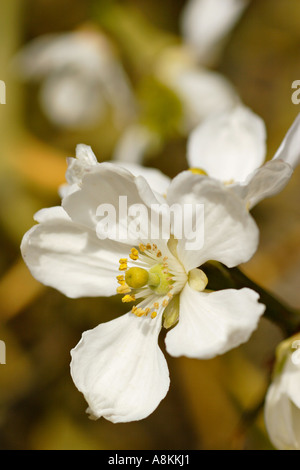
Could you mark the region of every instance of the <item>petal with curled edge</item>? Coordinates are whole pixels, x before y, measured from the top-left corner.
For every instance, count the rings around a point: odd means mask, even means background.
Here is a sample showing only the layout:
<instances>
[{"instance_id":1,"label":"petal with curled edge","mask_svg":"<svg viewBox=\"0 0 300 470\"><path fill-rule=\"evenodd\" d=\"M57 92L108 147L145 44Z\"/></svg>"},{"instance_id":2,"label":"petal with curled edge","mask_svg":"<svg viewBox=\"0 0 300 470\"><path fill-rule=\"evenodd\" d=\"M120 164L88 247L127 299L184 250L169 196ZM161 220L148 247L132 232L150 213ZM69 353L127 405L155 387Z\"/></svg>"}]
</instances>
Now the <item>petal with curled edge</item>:
<instances>
[{"instance_id":1,"label":"petal with curled edge","mask_svg":"<svg viewBox=\"0 0 300 470\"><path fill-rule=\"evenodd\" d=\"M263 304L258 303L258 294L251 289L245 288L240 290L228 289L209 293L196 291L187 284L180 295L180 307L179 322L172 330L168 332L165 340L167 350L173 357L184 356L201 359L209 359L228 351L247 341L257 326L259 320L265 309Z\"/></svg>"},{"instance_id":2,"label":"petal with curled edge","mask_svg":"<svg viewBox=\"0 0 300 470\"><path fill-rule=\"evenodd\" d=\"M273 196L280 192L287 184L292 176L293 170L289 164L279 159L269 161L249 175L245 182L231 185L230 189L234 191L240 198L244 200L248 209L252 209L255 205L265 198Z\"/></svg>"},{"instance_id":3,"label":"petal with curled edge","mask_svg":"<svg viewBox=\"0 0 300 470\"><path fill-rule=\"evenodd\" d=\"M84 395L89 407L88 411L94 419L103 417L115 423L134 421L143 419L153 412L167 393L169 386L169 373L165 358L158 345L158 337L161 327L160 317L153 320L149 318L139 318L130 313L109 322L101 324L95 328L84 333L80 342L71 352L71 374L76 386Z\"/></svg>"},{"instance_id":4,"label":"petal with curled edge","mask_svg":"<svg viewBox=\"0 0 300 470\"><path fill-rule=\"evenodd\" d=\"M294 169L299 165L300 161L300 112L295 119L292 125L288 131L281 144L274 156L273 160L277 159L282 160L290 165Z\"/></svg>"}]
</instances>

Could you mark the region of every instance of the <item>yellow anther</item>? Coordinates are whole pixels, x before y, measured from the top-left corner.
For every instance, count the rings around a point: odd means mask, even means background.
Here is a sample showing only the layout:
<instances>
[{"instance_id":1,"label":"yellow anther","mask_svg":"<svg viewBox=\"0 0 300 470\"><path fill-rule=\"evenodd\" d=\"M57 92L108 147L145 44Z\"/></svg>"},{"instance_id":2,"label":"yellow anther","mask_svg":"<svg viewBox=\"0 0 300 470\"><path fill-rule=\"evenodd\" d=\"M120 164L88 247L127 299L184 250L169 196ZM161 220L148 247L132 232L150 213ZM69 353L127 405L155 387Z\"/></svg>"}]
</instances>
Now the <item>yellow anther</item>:
<instances>
[{"instance_id":1,"label":"yellow anther","mask_svg":"<svg viewBox=\"0 0 300 470\"><path fill-rule=\"evenodd\" d=\"M129 294L125 295L122 299L122 302L125 303L135 301L135 296L133 295L127 295Z\"/></svg>"},{"instance_id":2,"label":"yellow anther","mask_svg":"<svg viewBox=\"0 0 300 470\"><path fill-rule=\"evenodd\" d=\"M153 250L156 251L157 249L157 245L155 244L153 244Z\"/></svg>"},{"instance_id":3,"label":"yellow anther","mask_svg":"<svg viewBox=\"0 0 300 470\"><path fill-rule=\"evenodd\" d=\"M117 278L117 280L120 285L125 285L125 276L123 275L118 275Z\"/></svg>"},{"instance_id":4,"label":"yellow anther","mask_svg":"<svg viewBox=\"0 0 300 470\"><path fill-rule=\"evenodd\" d=\"M122 263L121 265L120 263L119 270L121 271L125 271L126 270L128 266L127 267L127 263Z\"/></svg>"},{"instance_id":5,"label":"yellow anther","mask_svg":"<svg viewBox=\"0 0 300 470\"><path fill-rule=\"evenodd\" d=\"M157 257L161 257L162 255L161 251L159 249L156 255Z\"/></svg>"},{"instance_id":6,"label":"yellow anther","mask_svg":"<svg viewBox=\"0 0 300 470\"><path fill-rule=\"evenodd\" d=\"M165 307L168 305L169 301L166 299L164 299L162 303L162 306Z\"/></svg>"},{"instance_id":7,"label":"yellow anther","mask_svg":"<svg viewBox=\"0 0 300 470\"><path fill-rule=\"evenodd\" d=\"M199 175L203 175L208 176L207 172L204 170L200 168L189 168L189 171L194 174Z\"/></svg>"},{"instance_id":8,"label":"yellow anther","mask_svg":"<svg viewBox=\"0 0 300 470\"><path fill-rule=\"evenodd\" d=\"M137 307L135 306L133 306L131 311L133 312L131 313L135 313L137 309Z\"/></svg>"},{"instance_id":9,"label":"yellow anther","mask_svg":"<svg viewBox=\"0 0 300 470\"><path fill-rule=\"evenodd\" d=\"M153 319L157 316L157 312L155 311L154 310L151 314L151 318Z\"/></svg>"},{"instance_id":10,"label":"yellow anther","mask_svg":"<svg viewBox=\"0 0 300 470\"><path fill-rule=\"evenodd\" d=\"M125 275L125 279L127 284L133 288L140 288L144 286L148 283L149 276L147 271L145 269L137 267L133 267L135 268L129 268Z\"/></svg>"},{"instance_id":11,"label":"yellow anther","mask_svg":"<svg viewBox=\"0 0 300 470\"><path fill-rule=\"evenodd\" d=\"M151 250L152 248L150 243L149 242L146 246L147 250Z\"/></svg>"},{"instance_id":12,"label":"yellow anther","mask_svg":"<svg viewBox=\"0 0 300 470\"><path fill-rule=\"evenodd\" d=\"M131 292L131 288L126 284L122 285L118 287L117 288L117 293L122 294L126 294Z\"/></svg>"},{"instance_id":13,"label":"yellow anther","mask_svg":"<svg viewBox=\"0 0 300 470\"><path fill-rule=\"evenodd\" d=\"M153 306L154 306L155 309L158 309L159 307L159 303L158 302L154 302Z\"/></svg>"},{"instance_id":14,"label":"yellow anther","mask_svg":"<svg viewBox=\"0 0 300 470\"><path fill-rule=\"evenodd\" d=\"M140 317L144 315L145 313L145 311L141 308L137 308L134 313L136 316Z\"/></svg>"},{"instance_id":15,"label":"yellow anther","mask_svg":"<svg viewBox=\"0 0 300 470\"><path fill-rule=\"evenodd\" d=\"M139 246L139 250L142 252L144 252L146 248L144 244L141 243Z\"/></svg>"},{"instance_id":16,"label":"yellow anther","mask_svg":"<svg viewBox=\"0 0 300 470\"><path fill-rule=\"evenodd\" d=\"M134 248L131 248L131 252L129 256L132 260L137 260L139 256L138 257L139 253L138 250Z\"/></svg>"},{"instance_id":17,"label":"yellow anther","mask_svg":"<svg viewBox=\"0 0 300 470\"><path fill-rule=\"evenodd\" d=\"M149 315L147 314L149 313L151 309L148 307L145 309L145 315Z\"/></svg>"},{"instance_id":18,"label":"yellow anther","mask_svg":"<svg viewBox=\"0 0 300 470\"><path fill-rule=\"evenodd\" d=\"M128 263L127 262L127 258L121 258L120 260L119 258L119 263L122 264Z\"/></svg>"}]
</instances>

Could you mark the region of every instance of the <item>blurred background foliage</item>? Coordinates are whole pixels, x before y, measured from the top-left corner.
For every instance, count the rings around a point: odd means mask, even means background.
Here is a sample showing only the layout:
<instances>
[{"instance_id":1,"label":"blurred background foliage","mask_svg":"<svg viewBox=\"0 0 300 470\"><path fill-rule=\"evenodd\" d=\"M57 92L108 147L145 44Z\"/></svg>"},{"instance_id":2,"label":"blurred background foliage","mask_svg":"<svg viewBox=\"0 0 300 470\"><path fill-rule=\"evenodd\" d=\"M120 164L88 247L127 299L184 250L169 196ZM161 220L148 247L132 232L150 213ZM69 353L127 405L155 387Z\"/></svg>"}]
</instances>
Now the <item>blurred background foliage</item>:
<instances>
[{"instance_id":1,"label":"blurred background foliage","mask_svg":"<svg viewBox=\"0 0 300 470\"><path fill-rule=\"evenodd\" d=\"M163 130L164 138L147 161L147 165L159 168L171 177L186 167L186 137L177 132L174 123L179 110L176 96L153 79L151 68L154 57L163 46L180 41L179 19L185 0L124 0L119 2L96 0L12 0L1 5L0 28L0 79L6 82L6 105L0 105L0 234L1 240L0 269L0 337L7 345L6 365L0 365L0 449L272 449L264 428L262 403L270 375L274 349L281 338L281 332L264 319L248 344L208 362L167 356L171 378L170 392L153 414L143 421L125 424L113 424L105 420L90 421L85 413L86 403L73 384L69 373L70 351L78 342L83 331L120 315L122 308L118 299L68 299L55 290L42 286L32 278L21 258L19 247L23 235L33 224L33 214L41 208L59 204L58 185L64 182L67 156L73 156L77 142L91 145L100 161L110 159L121 130L113 126L109 116L98 125L88 129L70 130L53 125L41 111L37 98L37 85L20 83L11 71L11 62L16 53L31 40L43 34L75 31L87 24L99 27L108 35L131 81L143 112L143 119ZM265 120L268 133L268 158L273 155L300 108L291 103L291 83L300 78L300 4L298 0L253 0L231 34L216 69L224 74L233 83L244 102ZM261 231L261 240L258 252L242 269L254 280L293 306L300 308L300 173L297 169L288 186L280 195L262 202L253 212Z\"/></svg>"}]
</instances>

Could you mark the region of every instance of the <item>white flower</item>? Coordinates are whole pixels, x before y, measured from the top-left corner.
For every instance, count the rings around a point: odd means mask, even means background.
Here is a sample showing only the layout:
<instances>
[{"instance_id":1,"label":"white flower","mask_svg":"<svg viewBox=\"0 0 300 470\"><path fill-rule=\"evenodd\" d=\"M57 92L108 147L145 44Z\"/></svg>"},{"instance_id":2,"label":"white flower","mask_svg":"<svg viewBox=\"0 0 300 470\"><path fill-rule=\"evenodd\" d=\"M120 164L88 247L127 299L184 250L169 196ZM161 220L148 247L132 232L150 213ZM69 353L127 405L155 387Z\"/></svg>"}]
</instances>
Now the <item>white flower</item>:
<instances>
[{"instance_id":1,"label":"white flower","mask_svg":"<svg viewBox=\"0 0 300 470\"><path fill-rule=\"evenodd\" d=\"M219 73L209 70L209 66L214 65L222 47L225 37L237 22L248 3L248 0L189 0L182 11L181 20L181 27L183 39L182 47L165 49L157 65L158 76L174 89L183 102L185 119L184 126L187 131L191 130L204 119L217 112L230 109L240 101L238 94L230 82Z\"/></svg>"},{"instance_id":2,"label":"white flower","mask_svg":"<svg viewBox=\"0 0 300 470\"><path fill-rule=\"evenodd\" d=\"M233 85L221 73L204 68L197 62L195 57L185 45L165 48L158 57L154 66L154 74L157 80L169 89L173 91L178 99L181 107L181 115L176 125L178 133L186 136L201 122L217 113L231 109L240 103L240 99ZM151 129L147 128L144 124L136 123L127 127L119 140L115 149L113 158L117 161L125 161L139 163L143 161L159 144L161 137Z\"/></svg>"},{"instance_id":3,"label":"white flower","mask_svg":"<svg viewBox=\"0 0 300 470\"><path fill-rule=\"evenodd\" d=\"M140 124L134 124L127 127L119 139L114 149L113 160L117 162L139 164L139 162L145 161L148 153L159 144L159 137L144 125Z\"/></svg>"},{"instance_id":4,"label":"white flower","mask_svg":"<svg viewBox=\"0 0 300 470\"><path fill-rule=\"evenodd\" d=\"M294 361L291 346L291 339L288 339L278 348L281 353L277 359L275 374L272 384L270 386L266 396L265 409L265 421L270 440L275 447L280 450L300 450L300 364Z\"/></svg>"},{"instance_id":5,"label":"white flower","mask_svg":"<svg viewBox=\"0 0 300 470\"><path fill-rule=\"evenodd\" d=\"M20 51L15 60L20 75L25 79L38 81L43 80L40 91L40 102L45 113L51 121L60 126L64 126L68 128L89 127L100 121L104 117L108 106L112 108L117 125L132 119L135 114L135 100L129 84L129 81L108 40L102 33L92 30L82 30L70 33L46 35L33 40Z\"/></svg>"},{"instance_id":6,"label":"white flower","mask_svg":"<svg viewBox=\"0 0 300 470\"><path fill-rule=\"evenodd\" d=\"M248 0L189 0L186 4L183 11L181 21L181 28L185 42L193 48L199 59L202 64L207 62L211 63L215 60L220 50L224 38L234 26L239 19L248 3Z\"/></svg>"},{"instance_id":7,"label":"white flower","mask_svg":"<svg viewBox=\"0 0 300 470\"><path fill-rule=\"evenodd\" d=\"M272 160L264 163L266 152L266 132L263 120L249 109L241 105L229 111L221 113L210 118L195 128L188 139L187 158L190 167L203 169L211 177L222 181L241 198L245 201L250 209L264 198L277 194L288 182L295 168L300 163L300 115L296 118Z\"/></svg>"},{"instance_id":8,"label":"white flower","mask_svg":"<svg viewBox=\"0 0 300 470\"><path fill-rule=\"evenodd\" d=\"M235 24L248 2L244 0L195 0L187 3L183 11L181 25L183 39L180 45L165 47L157 57L153 67L154 76L163 84L174 92L180 101L182 108L182 116L177 125L179 134L187 135L196 126L204 120L216 113L231 109L241 101L236 89L225 76L208 68L215 63L216 57L221 48L224 37ZM160 136L156 135L153 129L147 129L144 125L136 123L125 130L116 147L113 158L116 160L140 163L155 149Z\"/></svg>"},{"instance_id":9,"label":"white flower","mask_svg":"<svg viewBox=\"0 0 300 470\"><path fill-rule=\"evenodd\" d=\"M164 50L157 61L155 73L160 80L175 91L182 103L183 111L183 120L181 124L181 132L188 133L197 125L205 119L214 114L232 108L241 101L234 87L224 76L217 72L204 67L204 65L198 63L192 51L184 46L171 47Z\"/></svg>"},{"instance_id":10,"label":"white flower","mask_svg":"<svg viewBox=\"0 0 300 470\"><path fill-rule=\"evenodd\" d=\"M158 345L158 337L162 325L169 329L166 338L166 350L173 356L185 355L191 357L206 359L222 354L248 340L264 310L264 306L258 302L258 294L247 288L239 290L230 289L212 292L206 290L207 278L201 267L209 260L216 260L230 267L246 262L256 251L258 240L258 228L242 202L217 181L185 172L177 176L170 184L165 198L152 189L143 176L136 176L115 164L104 163L94 165L80 179L78 188L63 198L62 206L41 210L35 217L38 223L23 238L21 249L24 259L35 278L73 298L85 296L110 296L117 292L123 295L122 301L136 303L127 314L84 333L80 342L72 351L71 374L78 389L84 394L89 406L89 412L94 418L104 417L113 422L124 422L143 419L155 409L167 393L169 386L169 375L166 361ZM151 217L151 207L163 201L171 207L175 203L182 207L186 204L204 203L205 238L201 249L188 250L190 231L179 239L174 239L175 225L164 226L164 236L153 239L149 236L152 229L161 229L162 217L155 222ZM117 208L120 195L127 197L128 207L139 202L146 209L140 222L141 234L134 239L100 238L97 214L97 207L105 202ZM120 219L119 228L126 222ZM184 222L177 219L178 226ZM133 216L129 222L136 222Z\"/></svg>"}]
</instances>

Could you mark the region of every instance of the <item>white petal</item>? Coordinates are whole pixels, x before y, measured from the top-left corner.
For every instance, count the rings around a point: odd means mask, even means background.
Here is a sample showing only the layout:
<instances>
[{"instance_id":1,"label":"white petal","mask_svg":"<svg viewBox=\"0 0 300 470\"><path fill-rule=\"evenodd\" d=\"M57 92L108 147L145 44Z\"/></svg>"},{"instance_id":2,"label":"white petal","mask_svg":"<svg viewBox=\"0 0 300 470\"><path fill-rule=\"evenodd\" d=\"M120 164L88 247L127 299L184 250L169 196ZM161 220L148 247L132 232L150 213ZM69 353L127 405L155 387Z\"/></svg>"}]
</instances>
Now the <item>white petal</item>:
<instances>
[{"instance_id":1,"label":"white petal","mask_svg":"<svg viewBox=\"0 0 300 470\"><path fill-rule=\"evenodd\" d=\"M146 158L148 153L157 142L157 137L154 133L149 131L146 127L138 125L132 125L127 128L117 143L116 147L114 151L113 160L115 161L133 163L140 163Z\"/></svg>"},{"instance_id":2,"label":"white petal","mask_svg":"<svg viewBox=\"0 0 300 470\"><path fill-rule=\"evenodd\" d=\"M20 73L24 79L40 79L43 75L47 74L56 63L58 56L56 57L57 48L56 45L60 35L56 34L50 34L41 36L28 43L15 57L13 64L16 71Z\"/></svg>"},{"instance_id":3,"label":"white petal","mask_svg":"<svg viewBox=\"0 0 300 470\"><path fill-rule=\"evenodd\" d=\"M45 114L57 125L73 128L82 127L88 127L96 123L102 116L105 110L105 105L99 84L83 72L66 71L63 73L59 72L53 73L46 78L40 91L40 95L41 105Z\"/></svg>"},{"instance_id":4,"label":"white petal","mask_svg":"<svg viewBox=\"0 0 300 470\"><path fill-rule=\"evenodd\" d=\"M150 208L152 204L159 204L159 201L145 179L141 176L136 177L125 169L113 163L103 163L94 167L92 171L84 176L82 183L82 187L80 191L75 192L63 199L63 206L71 218L77 223L87 226L96 231L99 224L98 209L104 204L109 204L111 209L116 211L115 223L116 229L115 234L111 233L110 238L132 245L137 245L143 240L150 240L150 223L151 213ZM134 221L140 218L140 234L136 236L131 221L136 222ZM136 217L128 218L128 214L131 206L141 210Z\"/></svg>"},{"instance_id":5,"label":"white petal","mask_svg":"<svg viewBox=\"0 0 300 470\"><path fill-rule=\"evenodd\" d=\"M80 189L80 186L77 184L61 184L58 189L58 193L61 199L62 199L76 191Z\"/></svg>"},{"instance_id":6,"label":"white petal","mask_svg":"<svg viewBox=\"0 0 300 470\"><path fill-rule=\"evenodd\" d=\"M64 221L70 221L70 219L63 208L60 206L54 206L56 207L42 209L35 213L34 215L34 219L35 221L40 223L47 222L52 222L53 220Z\"/></svg>"},{"instance_id":7,"label":"white petal","mask_svg":"<svg viewBox=\"0 0 300 470\"><path fill-rule=\"evenodd\" d=\"M195 291L187 283L180 296L180 311L178 324L167 334L166 341L167 351L173 356L179 356L183 355L201 359L208 359L224 353L247 341L257 326L260 316L264 313L265 306L257 302L259 297L257 293L247 288L239 290L230 289L209 293Z\"/></svg>"},{"instance_id":8,"label":"white petal","mask_svg":"<svg viewBox=\"0 0 300 470\"><path fill-rule=\"evenodd\" d=\"M178 240L177 250L179 258L187 271L200 266L210 260L220 261L229 267L236 266L249 260L255 252L258 245L259 232L254 220L246 209L244 202L222 184L215 180L186 171L178 175L171 183L167 196L167 201L171 205L178 203L183 207L183 213L185 213L185 207L192 206L195 212L197 204L203 206L204 212L204 225L195 230L195 225L193 225L194 233L199 235L199 231L203 228L204 239L197 249L191 248L189 238L193 232L185 233L188 221L183 219L182 224L184 228L182 239Z\"/></svg>"},{"instance_id":9,"label":"white petal","mask_svg":"<svg viewBox=\"0 0 300 470\"><path fill-rule=\"evenodd\" d=\"M266 426L272 444L279 450L300 450L300 409L293 404L287 395L280 376L278 376L269 388L266 396L264 413Z\"/></svg>"},{"instance_id":10,"label":"white petal","mask_svg":"<svg viewBox=\"0 0 300 470\"><path fill-rule=\"evenodd\" d=\"M76 159L81 162L92 166L96 164L97 163L97 159L91 147L87 145L83 144L78 144L76 147Z\"/></svg>"},{"instance_id":11,"label":"white petal","mask_svg":"<svg viewBox=\"0 0 300 470\"><path fill-rule=\"evenodd\" d=\"M101 34L86 30L82 30L75 33L53 34L49 34L41 36L33 40L24 47L16 57L16 64L23 76L28 79L39 78L54 71L65 69L69 67L84 71L91 76L101 75L102 70L109 66L113 56L110 46L105 36Z\"/></svg>"},{"instance_id":12,"label":"white petal","mask_svg":"<svg viewBox=\"0 0 300 470\"><path fill-rule=\"evenodd\" d=\"M133 421L143 419L153 412L167 393L169 386L169 375L166 361L157 343L158 336L161 326L160 319L138 318L130 313L112 321L100 325L95 328L84 333L82 339L72 352L71 373L76 386L84 395L89 405L89 412L96 418L103 417L115 423Z\"/></svg>"},{"instance_id":13,"label":"white petal","mask_svg":"<svg viewBox=\"0 0 300 470\"><path fill-rule=\"evenodd\" d=\"M282 384L286 393L291 401L300 409L300 365L295 365L292 361L290 357L285 366L284 370L282 374Z\"/></svg>"},{"instance_id":14,"label":"white petal","mask_svg":"<svg viewBox=\"0 0 300 470\"><path fill-rule=\"evenodd\" d=\"M132 163L114 161L116 162L112 162L112 163L126 169L131 172L135 176L142 176L148 183L150 187L153 191L158 193L162 195L166 194L171 181L171 179L159 170L154 168L151 168Z\"/></svg>"},{"instance_id":15,"label":"white petal","mask_svg":"<svg viewBox=\"0 0 300 470\"><path fill-rule=\"evenodd\" d=\"M280 192L284 188L291 178L293 171L292 167L287 163L281 160L277 159L268 162L251 174L244 183L230 185L230 189L234 191L240 198L244 200L249 209L253 208L257 203L266 198L274 195Z\"/></svg>"},{"instance_id":16,"label":"white petal","mask_svg":"<svg viewBox=\"0 0 300 470\"><path fill-rule=\"evenodd\" d=\"M294 170L300 162L300 113L298 115L290 128L280 146L275 155L272 159L281 159L285 162L292 166Z\"/></svg>"},{"instance_id":17,"label":"white petal","mask_svg":"<svg viewBox=\"0 0 300 470\"><path fill-rule=\"evenodd\" d=\"M223 112L235 106L239 101L237 93L227 79L218 73L194 68L187 68L186 70L174 76L171 84L183 102L185 126L186 130L189 131L199 124L204 119L215 113Z\"/></svg>"},{"instance_id":18,"label":"white petal","mask_svg":"<svg viewBox=\"0 0 300 470\"><path fill-rule=\"evenodd\" d=\"M241 15L248 2L245 0L189 0L183 11L181 24L184 37L187 43L191 44L195 49L201 63L207 62L211 62L219 51L219 42L233 27Z\"/></svg>"},{"instance_id":19,"label":"white petal","mask_svg":"<svg viewBox=\"0 0 300 470\"><path fill-rule=\"evenodd\" d=\"M118 259L125 256L123 246L109 240L99 240L94 232L88 228L76 225L60 206L40 211L36 215L36 219L41 223L34 226L24 235L21 246L21 251L24 259L33 276L42 283L57 289L69 297L73 298L89 296L104 296L116 294L117 282L116 277L119 273L118 269L119 265Z\"/></svg>"},{"instance_id":20,"label":"white petal","mask_svg":"<svg viewBox=\"0 0 300 470\"><path fill-rule=\"evenodd\" d=\"M95 166L98 164L97 159L90 146L82 144L78 144L76 147L76 158L71 157L67 158L68 167L66 173L66 179L69 185L80 185L82 181L83 176L91 170ZM66 191L63 190L64 197L66 195ZM70 193L72 192L70 189Z\"/></svg>"},{"instance_id":21,"label":"white petal","mask_svg":"<svg viewBox=\"0 0 300 470\"><path fill-rule=\"evenodd\" d=\"M167 176L157 169L143 166L133 162L119 160L117 159L110 162L110 164L126 169L134 176L141 176L145 178L152 190L161 194L165 194L170 183L171 179ZM76 158L69 158L68 161L69 166L67 172L71 181L70 183L81 182L83 175L90 171L92 167L99 165L96 157L90 146L83 144L78 144L76 148Z\"/></svg>"},{"instance_id":22,"label":"white petal","mask_svg":"<svg viewBox=\"0 0 300 470\"><path fill-rule=\"evenodd\" d=\"M265 159L266 147L266 137L264 121L249 109L243 106L237 106L233 110L219 114L208 119L198 126L191 134L188 141L187 155L189 166L204 169L210 177L213 177L225 182L235 181L240 182L245 180L251 172L261 166Z\"/></svg>"}]
</instances>

